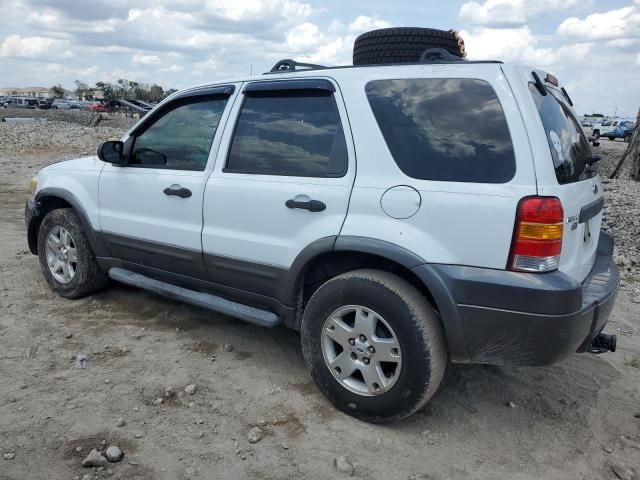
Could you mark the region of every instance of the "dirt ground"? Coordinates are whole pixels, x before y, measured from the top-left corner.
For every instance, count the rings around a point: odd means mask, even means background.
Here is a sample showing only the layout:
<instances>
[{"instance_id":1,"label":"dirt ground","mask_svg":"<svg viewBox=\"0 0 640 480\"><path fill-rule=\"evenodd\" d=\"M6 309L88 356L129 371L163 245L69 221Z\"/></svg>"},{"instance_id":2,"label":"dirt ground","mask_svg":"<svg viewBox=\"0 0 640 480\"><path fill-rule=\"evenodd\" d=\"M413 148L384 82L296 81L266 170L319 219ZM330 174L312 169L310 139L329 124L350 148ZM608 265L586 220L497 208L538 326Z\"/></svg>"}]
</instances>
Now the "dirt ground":
<instances>
[{"instance_id":1,"label":"dirt ground","mask_svg":"<svg viewBox=\"0 0 640 480\"><path fill-rule=\"evenodd\" d=\"M543 368L450 365L443 385L427 407L406 421L386 427L361 423L335 410L313 384L303 364L297 334L283 329L267 330L203 310L114 284L98 295L75 301L64 300L49 290L39 270L38 260L27 251L23 214L26 181L39 168L59 158L82 152L113 133L107 130L86 130L81 149L74 138L62 139L46 150L10 144L0 125L0 458L0 480L46 479L310 479L347 478L349 474L336 471L335 458L345 455L355 467L353 477L365 479L640 479L640 302L633 290L621 290L607 330L618 335L618 353L600 355L578 354L559 364ZM125 459L100 471L80 466L84 456L104 442L122 447ZM248 443L247 432L260 424L265 435L258 443ZM178 392L157 405L153 400L164 396L167 386ZM86 354L86 368L77 368L76 355ZM189 383L198 387L192 396L182 392ZM126 425L117 427L119 417Z\"/></svg>"}]
</instances>

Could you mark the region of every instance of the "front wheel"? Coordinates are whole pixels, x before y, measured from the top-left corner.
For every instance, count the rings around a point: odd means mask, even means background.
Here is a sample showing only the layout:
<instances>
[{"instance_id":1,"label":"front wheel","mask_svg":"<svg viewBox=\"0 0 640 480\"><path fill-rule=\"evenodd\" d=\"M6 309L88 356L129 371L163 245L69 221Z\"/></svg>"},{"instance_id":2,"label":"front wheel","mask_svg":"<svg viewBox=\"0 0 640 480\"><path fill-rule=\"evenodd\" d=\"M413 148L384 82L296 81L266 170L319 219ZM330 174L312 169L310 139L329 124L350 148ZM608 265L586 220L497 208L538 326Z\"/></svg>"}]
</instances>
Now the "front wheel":
<instances>
[{"instance_id":1,"label":"front wheel","mask_svg":"<svg viewBox=\"0 0 640 480\"><path fill-rule=\"evenodd\" d=\"M40 226L38 234L38 254L40 266L44 276L51 289L66 298L80 298L101 289L107 283L108 277L106 273L99 268L94 254L90 246L81 222L74 210L70 208L52 210L45 217Z\"/></svg>"},{"instance_id":2,"label":"front wheel","mask_svg":"<svg viewBox=\"0 0 640 480\"><path fill-rule=\"evenodd\" d=\"M418 410L432 397L440 383L446 366L447 356L444 333L439 318L424 296L410 283L388 272L373 270L357 270L333 278L320 287L310 299L304 312L301 330L303 356L313 378L320 389L337 408L359 419L377 423L386 423L406 418Z\"/></svg>"}]
</instances>

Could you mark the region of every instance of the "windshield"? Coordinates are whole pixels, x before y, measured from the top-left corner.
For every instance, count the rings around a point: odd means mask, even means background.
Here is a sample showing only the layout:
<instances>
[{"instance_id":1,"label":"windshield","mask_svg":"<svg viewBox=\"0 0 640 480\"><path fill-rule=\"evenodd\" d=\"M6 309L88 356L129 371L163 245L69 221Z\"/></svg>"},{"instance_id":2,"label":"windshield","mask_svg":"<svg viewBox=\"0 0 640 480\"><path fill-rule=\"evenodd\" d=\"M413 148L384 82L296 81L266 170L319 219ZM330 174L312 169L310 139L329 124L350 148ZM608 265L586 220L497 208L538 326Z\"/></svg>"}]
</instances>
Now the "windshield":
<instances>
[{"instance_id":1,"label":"windshield","mask_svg":"<svg viewBox=\"0 0 640 480\"><path fill-rule=\"evenodd\" d=\"M581 127L570 109L563 101L560 94L551 88L546 88L549 93L543 97L532 82L528 87L534 100L545 130L554 165L556 177L560 185L584 180L595 176L595 171L588 167L592 157L591 149Z\"/></svg>"}]
</instances>

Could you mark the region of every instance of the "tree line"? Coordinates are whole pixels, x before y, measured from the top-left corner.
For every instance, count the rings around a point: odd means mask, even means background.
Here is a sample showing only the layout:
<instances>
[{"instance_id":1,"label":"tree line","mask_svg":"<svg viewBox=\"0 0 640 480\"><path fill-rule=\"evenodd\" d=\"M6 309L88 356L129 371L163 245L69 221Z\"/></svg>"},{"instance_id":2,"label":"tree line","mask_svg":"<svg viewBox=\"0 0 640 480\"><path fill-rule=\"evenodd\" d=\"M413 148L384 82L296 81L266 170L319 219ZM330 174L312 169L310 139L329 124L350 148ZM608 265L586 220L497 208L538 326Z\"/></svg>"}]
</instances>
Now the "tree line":
<instances>
[{"instance_id":1,"label":"tree line","mask_svg":"<svg viewBox=\"0 0 640 480\"><path fill-rule=\"evenodd\" d=\"M177 91L176 89L169 89L165 90L162 86L155 84L149 84L122 79L118 79L116 83L98 81L92 86L79 80L74 80L76 96L83 99L95 97L95 91L101 91L105 101L121 98L141 100L149 102L157 102ZM51 88L56 98L63 98L65 93L64 88L60 85L55 85Z\"/></svg>"}]
</instances>

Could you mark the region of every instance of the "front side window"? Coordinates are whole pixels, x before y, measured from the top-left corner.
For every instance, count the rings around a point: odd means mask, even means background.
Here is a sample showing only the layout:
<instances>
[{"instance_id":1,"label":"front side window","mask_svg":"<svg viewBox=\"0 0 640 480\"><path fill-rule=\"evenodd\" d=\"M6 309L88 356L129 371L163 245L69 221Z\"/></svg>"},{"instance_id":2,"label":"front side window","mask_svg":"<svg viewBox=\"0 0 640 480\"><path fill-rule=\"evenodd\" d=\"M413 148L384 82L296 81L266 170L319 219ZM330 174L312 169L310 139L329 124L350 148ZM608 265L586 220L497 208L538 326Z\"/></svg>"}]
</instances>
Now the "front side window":
<instances>
[{"instance_id":1,"label":"front side window","mask_svg":"<svg viewBox=\"0 0 640 480\"><path fill-rule=\"evenodd\" d=\"M191 99L186 103L176 103L174 107L164 114L135 138L130 158L128 163L134 165L172 169L201 171L205 169L213 139L221 117L227 102L227 97L221 98L213 98L209 97L205 99Z\"/></svg>"},{"instance_id":2,"label":"front side window","mask_svg":"<svg viewBox=\"0 0 640 480\"><path fill-rule=\"evenodd\" d=\"M506 183L515 175L515 155L505 116L497 95L487 82L475 79L454 79L420 78L418 79L380 80L369 82L366 87L366 93L373 112L390 152L399 168L409 177L425 180L488 183Z\"/></svg>"},{"instance_id":3,"label":"front side window","mask_svg":"<svg viewBox=\"0 0 640 480\"><path fill-rule=\"evenodd\" d=\"M562 99L561 95L552 88L547 88L548 93L544 96L537 90L534 84L530 82L529 89L534 100L545 130L554 166L556 177L559 184L571 183L587 179L596 175L595 170L588 168L592 153L587 138L571 110Z\"/></svg>"},{"instance_id":4,"label":"front side window","mask_svg":"<svg viewBox=\"0 0 640 480\"><path fill-rule=\"evenodd\" d=\"M335 101L330 92L304 90L290 91L250 92L245 99L236 126L229 154L225 172L310 177L335 177L345 175L347 167L347 153L345 139Z\"/></svg>"}]
</instances>

